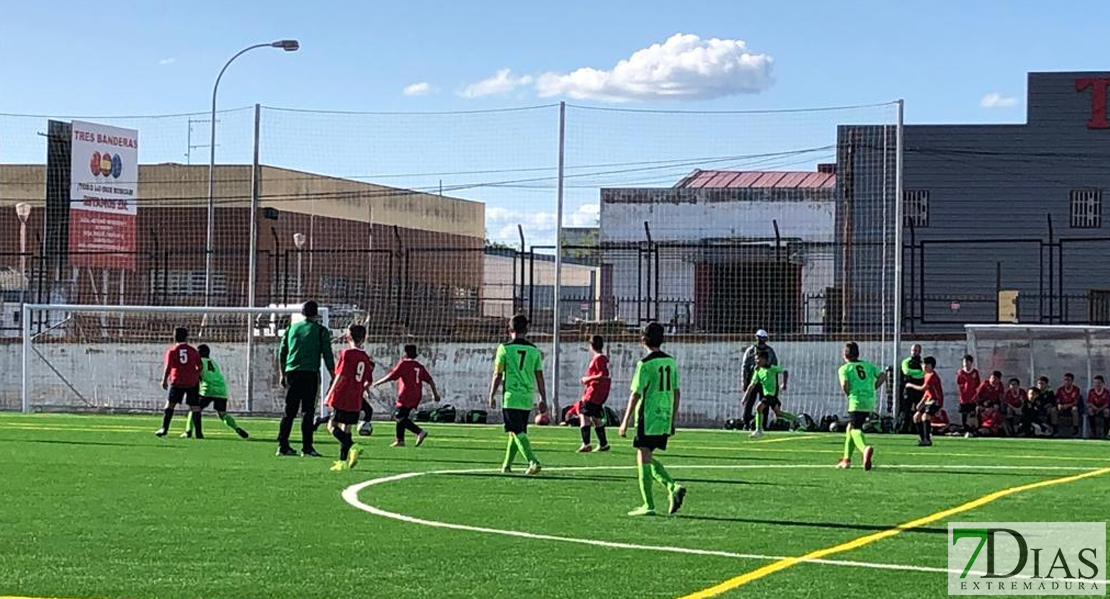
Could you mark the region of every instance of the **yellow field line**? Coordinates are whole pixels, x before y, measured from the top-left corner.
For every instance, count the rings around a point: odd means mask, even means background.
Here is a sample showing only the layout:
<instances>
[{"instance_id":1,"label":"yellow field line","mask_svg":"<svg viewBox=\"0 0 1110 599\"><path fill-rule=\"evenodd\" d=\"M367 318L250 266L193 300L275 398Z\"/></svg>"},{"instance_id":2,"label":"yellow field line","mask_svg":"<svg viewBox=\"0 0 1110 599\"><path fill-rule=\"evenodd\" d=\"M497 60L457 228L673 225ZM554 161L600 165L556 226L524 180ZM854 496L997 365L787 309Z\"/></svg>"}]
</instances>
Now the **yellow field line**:
<instances>
[{"instance_id":1,"label":"yellow field line","mask_svg":"<svg viewBox=\"0 0 1110 599\"><path fill-rule=\"evenodd\" d=\"M680 597L680 599L707 599L735 589L801 563L856 549L915 528L921 527L982 506L1011 495L1044 487L1068 483L1110 473L1110 468L1103 468L1083 473L999 490L960 505L875 533L833 546L811 552L799 557L786 558L756 569L705 589Z\"/></svg>"}]
</instances>

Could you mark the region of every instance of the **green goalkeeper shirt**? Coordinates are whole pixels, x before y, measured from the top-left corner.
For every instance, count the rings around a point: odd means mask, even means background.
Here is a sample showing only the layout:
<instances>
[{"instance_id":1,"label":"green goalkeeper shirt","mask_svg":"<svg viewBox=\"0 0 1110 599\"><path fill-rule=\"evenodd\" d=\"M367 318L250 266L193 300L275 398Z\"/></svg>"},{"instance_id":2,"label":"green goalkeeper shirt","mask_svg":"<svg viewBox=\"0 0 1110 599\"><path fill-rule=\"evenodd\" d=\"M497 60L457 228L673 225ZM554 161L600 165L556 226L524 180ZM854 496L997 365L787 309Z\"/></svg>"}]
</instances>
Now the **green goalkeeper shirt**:
<instances>
[{"instance_id":1,"label":"green goalkeeper shirt","mask_svg":"<svg viewBox=\"0 0 1110 599\"><path fill-rule=\"evenodd\" d=\"M201 368L200 375L199 394L204 397L208 397L220 399L226 399L228 395L226 382L219 367L214 361L209 358L201 358Z\"/></svg>"}]
</instances>

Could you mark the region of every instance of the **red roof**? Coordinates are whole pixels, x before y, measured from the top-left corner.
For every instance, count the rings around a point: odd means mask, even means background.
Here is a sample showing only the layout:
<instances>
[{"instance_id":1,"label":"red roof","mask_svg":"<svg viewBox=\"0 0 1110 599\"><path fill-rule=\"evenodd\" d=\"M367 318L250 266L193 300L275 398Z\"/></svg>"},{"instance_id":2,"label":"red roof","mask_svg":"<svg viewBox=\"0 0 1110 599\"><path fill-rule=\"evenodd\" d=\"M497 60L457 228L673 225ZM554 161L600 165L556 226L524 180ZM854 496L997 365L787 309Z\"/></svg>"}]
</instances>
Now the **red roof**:
<instances>
[{"instance_id":1,"label":"red roof","mask_svg":"<svg viewBox=\"0 0 1110 599\"><path fill-rule=\"evenodd\" d=\"M696 170L676 184L674 188L796 188L831 189L836 187L836 177L834 173L803 171L718 171Z\"/></svg>"}]
</instances>

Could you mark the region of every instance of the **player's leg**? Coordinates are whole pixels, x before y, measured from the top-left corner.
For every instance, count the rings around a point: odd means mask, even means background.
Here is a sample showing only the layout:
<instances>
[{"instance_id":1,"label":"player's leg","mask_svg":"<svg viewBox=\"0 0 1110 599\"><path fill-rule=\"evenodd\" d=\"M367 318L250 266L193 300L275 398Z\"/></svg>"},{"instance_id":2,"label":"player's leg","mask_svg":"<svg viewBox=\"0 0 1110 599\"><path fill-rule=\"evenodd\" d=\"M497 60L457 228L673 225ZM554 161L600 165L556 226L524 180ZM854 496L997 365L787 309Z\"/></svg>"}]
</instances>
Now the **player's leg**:
<instances>
[{"instance_id":1,"label":"player's leg","mask_svg":"<svg viewBox=\"0 0 1110 599\"><path fill-rule=\"evenodd\" d=\"M212 402L218 417L228 428L232 430L240 437L245 439L250 436L244 429L240 427L234 418L227 410L227 398L214 398Z\"/></svg>"},{"instance_id":2,"label":"player's leg","mask_svg":"<svg viewBox=\"0 0 1110 599\"><path fill-rule=\"evenodd\" d=\"M505 456L502 467L502 473L507 473L511 472L512 466L519 452L518 445L516 440L515 433L520 430L521 423L519 417L518 410L503 408L502 413L504 430L507 434L507 443Z\"/></svg>"},{"instance_id":3,"label":"player's leg","mask_svg":"<svg viewBox=\"0 0 1110 599\"><path fill-rule=\"evenodd\" d=\"M415 435L415 445L418 447L422 445L428 435L426 431L416 424L411 417L412 408L402 408L403 412L402 415L401 424L405 430L409 431Z\"/></svg>"},{"instance_id":4,"label":"player's leg","mask_svg":"<svg viewBox=\"0 0 1110 599\"><path fill-rule=\"evenodd\" d=\"M766 417L766 403L761 399L754 407L754 429L751 435L753 437L758 437L762 436L763 432L764 421Z\"/></svg>"},{"instance_id":5,"label":"player's leg","mask_svg":"<svg viewBox=\"0 0 1110 599\"><path fill-rule=\"evenodd\" d=\"M668 494L668 514L674 514L680 509L685 499L686 489L678 484L665 468L662 463L655 455L654 451L665 451L668 439L666 435L651 437L651 457L648 463L652 478L664 487Z\"/></svg>"},{"instance_id":6,"label":"player's leg","mask_svg":"<svg viewBox=\"0 0 1110 599\"><path fill-rule=\"evenodd\" d=\"M526 429L526 422L522 431L513 435L513 438L517 445L520 454L525 457L529 464L527 474L537 474L541 469L540 463L531 445ZM527 413L523 419L527 420Z\"/></svg>"},{"instance_id":7,"label":"player's leg","mask_svg":"<svg viewBox=\"0 0 1110 599\"><path fill-rule=\"evenodd\" d=\"M642 516L655 515L655 506L652 485L653 478L651 464L653 457L652 449L648 447L637 447L637 463L638 483L643 503L640 507L629 512L629 516ZM634 440L634 446L642 445L645 439L639 435Z\"/></svg>"},{"instance_id":8,"label":"player's leg","mask_svg":"<svg viewBox=\"0 0 1110 599\"><path fill-rule=\"evenodd\" d=\"M602 452L609 451L609 446L607 442L607 434L605 426L604 414L604 410L602 410L602 416L593 418L591 419L598 442L598 446L597 451Z\"/></svg>"},{"instance_id":9,"label":"player's leg","mask_svg":"<svg viewBox=\"0 0 1110 599\"><path fill-rule=\"evenodd\" d=\"M199 396L199 387L192 387L186 390L186 403L189 407L190 411L190 419L192 426L194 438L199 439L204 439L202 424L202 403Z\"/></svg>"},{"instance_id":10,"label":"player's leg","mask_svg":"<svg viewBox=\"0 0 1110 599\"><path fill-rule=\"evenodd\" d=\"M167 393L167 400L163 410L162 427L155 432L155 436L162 437L166 435L173 418L176 406L184 400L184 390L176 387L170 386Z\"/></svg>"},{"instance_id":11,"label":"player's leg","mask_svg":"<svg viewBox=\"0 0 1110 599\"><path fill-rule=\"evenodd\" d=\"M745 429L750 428L753 420L753 409L756 404L757 400L761 400L762 396L761 392L757 390L755 394L750 396L746 396L743 401L744 412L743 413L743 425Z\"/></svg>"},{"instance_id":12,"label":"player's leg","mask_svg":"<svg viewBox=\"0 0 1110 599\"><path fill-rule=\"evenodd\" d=\"M864 470L870 470L872 466L872 460L874 451L872 447L867 444L863 431L863 427L869 415L870 412L860 411L850 413L852 420L849 433L854 447L863 454Z\"/></svg>"},{"instance_id":13,"label":"player's leg","mask_svg":"<svg viewBox=\"0 0 1110 599\"><path fill-rule=\"evenodd\" d=\"M362 399L361 408L361 414L362 422L359 426L359 435L364 436L371 436L373 428L372 422L373 418L373 409L364 395Z\"/></svg>"},{"instance_id":14,"label":"player's leg","mask_svg":"<svg viewBox=\"0 0 1110 599\"><path fill-rule=\"evenodd\" d=\"M299 395L299 410L302 415L301 427L302 437L302 455L309 457L322 457L314 448L313 441L315 429L315 422L316 400L319 387L319 374L315 372L304 372L298 377Z\"/></svg>"},{"instance_id":15,"label":"player's leg","mask_svg":"<svg viewBox=\"0 0 1110 599\"><path fill-rule=\"evenodd\" d=\"M395 423L395 437L394 441L391 445L391 447L403 447L405 444L405 434L406 428L404 425L404 418L402 414L402 408L395 408L393 415Z\"/></svg>"},{"instance_id":16,"label":"player's leg","mask_svg":"<svg viewBox=\"0 0 1110 599\"><path fill-rule=\"evenodd\" d=\"M286 377L286 387L284 411L280 422L277 440L279 446L277 455L286 456L297 455L290 445L290 437L294 421L297 415L300 405L297 388L295 383L296 377L296 372L287 372Z\"/></svg>"},{"instance_id":17,"label":"player's leg","mask_svg":"<svg viewBox=\"0 0 1110 599\"><path fill-rule=\"evenodd\" d=\"M582 443L577 452L582 453L591 452L593 449L591 443L591 422L592 418L586 413L588 408L585 401L579 400L579 426Z\"/></svg>"}]
</instances>

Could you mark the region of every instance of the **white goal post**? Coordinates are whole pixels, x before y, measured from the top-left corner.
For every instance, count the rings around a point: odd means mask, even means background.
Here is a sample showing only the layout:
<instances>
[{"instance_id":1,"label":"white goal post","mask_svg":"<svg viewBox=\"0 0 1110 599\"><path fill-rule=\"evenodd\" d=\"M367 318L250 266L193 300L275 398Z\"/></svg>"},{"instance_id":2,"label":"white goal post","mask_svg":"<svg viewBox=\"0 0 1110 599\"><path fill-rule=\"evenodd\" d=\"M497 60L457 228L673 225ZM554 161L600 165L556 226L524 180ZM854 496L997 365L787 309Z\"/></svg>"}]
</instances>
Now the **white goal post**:
<instances>
[{"instance_id":1,"label":"white goal post","mask_svg":"<svg viewBox=\"0 0 1110 599\"><path fill-rule=\"evenodd\" d=\"M36 357L71 391L81 398L80 392L65 376L80 374L60 372L35 345L38 339L54 340L70 349L90 346L89 336L117 348L129 343L168 344L173 330L183 319L202 323L190 332L190 343L206 343L206 332L216 329L220 316L240 316L244 319L226 318L221 326L225 342L230 335L233 344L243 344L245 368L233 378L243 381L241 404L247 412L255 411L255 380L253 358L256 337L278 338L287 317L292 321L300 315L301 305L258 307L145 306L53 304L23 304L21 312L22 361L21 406L23 413L32 411L33 379L32 365ZM85 333L89 327L81 327L80 317L96 316L100 323L92 323L97 332L80 337L66 332L68 328ZM319 307L319 323L329 329L329 312L326 307ZM321 376L320 413L324 413L324 386L329 377ZM99 407L128 409L126 405L111 404ZM161 353L154 353L152 358L161 364ZM260 322L257 316L269 316ZM98 407L87 402L88 407ZM113 363L110 356L106 363Z\"/></svg>"}]
</instances>

